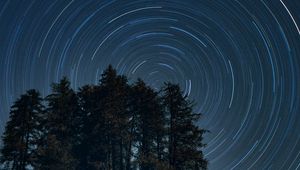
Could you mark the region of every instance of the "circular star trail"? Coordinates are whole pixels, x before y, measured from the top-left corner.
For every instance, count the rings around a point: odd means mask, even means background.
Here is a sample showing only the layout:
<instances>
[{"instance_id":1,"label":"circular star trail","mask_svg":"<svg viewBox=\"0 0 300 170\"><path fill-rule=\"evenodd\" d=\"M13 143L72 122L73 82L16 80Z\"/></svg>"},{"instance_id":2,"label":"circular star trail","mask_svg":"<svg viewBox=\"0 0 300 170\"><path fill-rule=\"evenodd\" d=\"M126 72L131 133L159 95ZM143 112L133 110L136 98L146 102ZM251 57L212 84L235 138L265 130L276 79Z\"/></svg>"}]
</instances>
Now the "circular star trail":
<instances>
[{"instance_id":1,"label":"circular star trail","mask_svg":"<svg viewBox=\"0 0 300 170\"><path fill-rule=\"evenodd\" d=\"M80 0L66 1L59 0L47 1L37 0L15 1L0 1L0 110L1 132L7 119L10 105L20 94L31 88L37 88L44 96L50 93L50 83L58 81L63 76L68 76L74 89L78 89L81 85L98 83L102 71L110 64L117 68L119 73L127 75L132 83L139 77L143 79L153 87L159 89L165 80L180 84L185 94L197 103L195 110L204 114L198 125L212 131L205 135L205 141L208 145L204 150L205 156L209 161L209 169L296 169L300 168L300 46L300 1L292 0L254 0L244 1L240 0L198 1L187 0L159 1L144 0L130 1L125 0L99 1Z\"/></svg>"}]
</instances>

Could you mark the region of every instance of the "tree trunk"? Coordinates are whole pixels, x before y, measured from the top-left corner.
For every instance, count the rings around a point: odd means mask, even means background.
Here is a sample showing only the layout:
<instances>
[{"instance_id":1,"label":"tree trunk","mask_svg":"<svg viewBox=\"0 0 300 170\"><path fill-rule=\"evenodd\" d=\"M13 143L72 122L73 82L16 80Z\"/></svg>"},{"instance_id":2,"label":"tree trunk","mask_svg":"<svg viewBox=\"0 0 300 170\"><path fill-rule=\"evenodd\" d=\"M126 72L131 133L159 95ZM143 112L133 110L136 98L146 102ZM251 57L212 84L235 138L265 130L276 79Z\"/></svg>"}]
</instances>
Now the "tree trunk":
<instances>
[{"instance_id":1,"label":"tree trunk","mask_svg":"<svg viewBox=\"0 0 300 170\"><path fill-rule=\"evenodd\" d=\"M120 160L119 165L119 169L122 170L124 169L123 160L123 141L122 143L123 140L121 136L120 143L120 147L119 145L120 149L120 150L119 160L120 158L119 162Z\"/></svg>"}]
</instances>

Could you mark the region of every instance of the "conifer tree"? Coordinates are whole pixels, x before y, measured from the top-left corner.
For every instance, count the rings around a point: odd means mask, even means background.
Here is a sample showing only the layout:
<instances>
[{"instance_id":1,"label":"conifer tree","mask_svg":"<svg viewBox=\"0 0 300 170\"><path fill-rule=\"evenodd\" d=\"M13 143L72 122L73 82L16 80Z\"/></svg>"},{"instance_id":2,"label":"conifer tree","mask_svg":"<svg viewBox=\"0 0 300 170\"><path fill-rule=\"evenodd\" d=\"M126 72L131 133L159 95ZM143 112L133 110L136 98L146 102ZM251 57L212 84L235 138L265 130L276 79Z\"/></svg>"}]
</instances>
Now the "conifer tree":
<instances>
[{"instance_id":1,"label":"conifer tree","mask_svg":"<svg viewBox=\"0 0 300 170\"><path fill-rule=\"evenodd\" d=\"M6 126L5 131L3 135L3 147L1 150L1 161L2 165L8 169L17 170L24 170L33 165L35 160L36 146L41 134L39 130L40 122L43 116L43 110L42 99L39 93L35 90L29 90L18 99L11 108L9 119Z\"/></svg>"},{"instance_id":2,"label":"conifer tree","mask_svg":"<svg viewBox=\"0 0 300 170\"><path fill-rule=\"evenodd\" d=\"M35 168L42 169L57 169L61 170L66 169L75 169L77 163L74 157L74 145L76 145L77 131L78 126L76 126L77 117L80 112L78 101L76 94L70 87L70 83L65 76L59 83L52 84L52 94L48 95L46 99L48 103L47 112L47 121L45 125L46 127L44 142L39 148L40 164Z\"/></svg>"},{"instance_id":3,"label":"conifer tree","mask_svg":"<svg viewBox=\"0 0 300 170\"><path fill-rule=\"evenodd\" d=\"M133 113L135 114L136 122L136 139L138 150L137 160L139 164L140 169L148 170L152 169L156 169L157 165L162 163L162 158L164 147L163 149L164 126L164 117L161 106L159 100L158 93L145 84L140 78L133 87Z\"/></svg>"},{"instance_id":4,"label":"conifer tree","mask_svg":"<svg viewBox=\"0 0 300 170\"><path fill-rule=\"evenodd\" d=\"M90 146L89 150L87 154L89 164L96 169L125 169L125 159L128 134L127 127L129 119L128 108L128 98L129 88L126 77L124 76L117 75L116 70L110 65L103 73L100 80L100 84L94 87L93 94L89 94L89 88L82 89L79 96L81 96L82 104L89 105L90 109L84 109L88 115L84 127L88 131L85 142L89 142Z\"/></svg>"},{"instance_id":5,"label":"conifer tree","mask_svg":"<svg viewBox=\"0 0 300 170\"><path fill-rule=\"evenodd\" d=\"M164 104L168 115L169 121L169 134L168 141L169 145L168 149L169 161L170 167L176 169L195 169L195 170L207 168L207 161L203 157L201 149L204 145L202 142L202 136L206 131L195 125L200 117L200 114L194 113L192 109L192 105L187 98L181 91L179 85L172 84L170 83L166 83L163 89L163 93Z\"/></svg>"},{"instance_id":6,"label":"conifer tree","mask_svg":"<svg viewBox=\"0 0 300 170\"><path fill-rule=\"evenodd\" d=\"M80 119L79 130L79 139L78 137L79 143L75 149L75 155L79 162L77 169L93 169L93 166L88 162L97 162L94 160L100 160L96 158L98 149L95 150L96 146L101 147L103 144L101 139L98 135L103 128L101 122L104 119L98 113L99 109L98 107L100 102L99 93L99 87L95 86L85 85L79 89L78 95L79 99L79 104L82 110ZM100 154L104 154L102 151ZM98 131L99 133L94 133ZM93 157L93 152L95 154ZM99 150L103 151L103 149Z\"/></svg>"},{"instance_id":7,"label":"conifer tree","mask_svg":"<svg viewBox=\"0 0 300 170\"><path fill-rule=\"evenodd\" d=\"M108 164L108 168L117 169L124 169L124 160L125 140L127 136L126 126L127 126L129 120L127 107L128 107L127 100L128 102L128 89L129 87L127 83L127 78L124 76L117 75L116 71L110 64L107 69L103 73L100 82L100 89L102 96L102 101L101 105L104 117L105 123L104 121L106 132L106 137L108 145L109 150L108 155L109 159Z\"/></svg>"}]
</instances>

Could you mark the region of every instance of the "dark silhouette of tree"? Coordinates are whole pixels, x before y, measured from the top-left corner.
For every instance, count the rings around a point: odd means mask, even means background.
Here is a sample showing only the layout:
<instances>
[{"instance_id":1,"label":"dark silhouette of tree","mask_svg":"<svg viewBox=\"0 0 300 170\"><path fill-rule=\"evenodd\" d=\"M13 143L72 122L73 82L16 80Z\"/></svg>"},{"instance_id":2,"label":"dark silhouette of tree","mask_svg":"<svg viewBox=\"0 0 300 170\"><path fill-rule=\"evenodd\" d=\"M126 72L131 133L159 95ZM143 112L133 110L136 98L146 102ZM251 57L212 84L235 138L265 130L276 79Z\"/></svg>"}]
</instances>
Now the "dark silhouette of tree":
<instances>
[{"instance_id":1,"label":"dark silhouette of tree","mask_svg":"<svg viewBox=\"0 0 300 170\"><path fill-rule=\"evenodd\" d=\"M2 157L1 158L1 163L4 164L7 169L18 170L25 170L27 166L33 166L35 159L36 147L37 143L40 138L40 132L39 128L43 114L43 109L42 100L39 93L35 90L29 90L18 99L11 108L9 120L7 123L3 137L3 147L1 150Z\"/></svg>"},{"instance_id":2,"label":"dark silhouette of tree","mask_svg":"<svg viewBox=\"0 0 300 170\"><path fill-rule=\"evenodd\" d=\"M137 156L137 161L139 165L140 169L146 170L155 169L158 165L163 163L163 153L164 148L163 141L165 129L164 121L164 117L158 93L154 91L151 87L147 86L140 78L133 87L132 98L133 102L132 106L132 110L135 115L136 123L135 131L138 151Z\"/></svg>"},{"instance_id":3,"label":"dark silhouette of tree","mask_svg":"<svg viewBox=\"0 0 300 170\"><path fill-rule=\"evenodd\" d=\"M101 106L104 117L105 122L104 123L106 131L106 137L109 149L108 154L109 159L108 162L108 169L112 168L113 169L124 169L124 152L125 146L124 148L125 141L127 134L126 128L129 120L128 111L127 107L128 107L128 89L129 87L127 83L127 78L124 76L117 75L116 70L110 65L103 73L100 82L100 92L102 95L102 99Z\"/></svg>"},{"instance_id":4,"label":"dark silhouette of tree","mask_svg":"<svg viewBox=\"0 0 300 170\"><path fill-rule=\"evenodd\" d=\"M78 165L77 169L93 169L93 166L89 163L101 159L99 160L106 161L103 159L97 158L97 151L101 150L101 155L105 153L103 153L104 147L103 139L97 135L103 131L103 118L101 113L97 114L101 108L98 107L100 102L99 87L97 86L93 86L87 85L80 88L78 94L79 100L79 104L82 110L80 119L79 124L80 122L79 129L79 144L75 148L75 153L76 157L79 161L79 165ZM92 155L95 154L95 156ZM104 156L99 156L102 157Z\"/></svg>"},{"instance_id":5,"label":"dark silhouette of tree","mask_svg":"<svg viewBox=\"0 0 300 170\"><path fill-rule=\"evenodd\" d=\"M81 88L79 93L80 103L84 113L82 130L83 134L82 145L86 146L84 152L84 157L81 161L82 166L88 166L92 169L125 169L125 158L128 139L128 125L129 119L128 102L129 86L126 77L124 76L117 75L116 70L110 65L103 73L100 80L100 84L96 86L85 86Z\"/></svg>"},{"instance_id":6,"label":"dark silhouette of tree","mask_svg":"<svg viewBox=\"0 0 300 170\"><path fill-rule=\"evenodd\" d=\"M169 145L168 149L169 151L169 164L172 168L177 169L206 169L207 165L207 161L203 158L203 154L201 148L205 146L202 142L202 135L207 131L202 129L195 125L200 118L200 114L194 113L192 109L192 105L187 98L180 89L179 85L168 83L166 83L163 89L163 95L164 103L169 121Z\"/></svg>"},{"instance_id":7,"label":"dark silhouette of tree","mask_svg":"<svg viewBox=\"0 0 300 170\"><path fill-rule=\"evenodd\" d=\"M58 83L52 84L52 93L43 101L36 90L30 90L14 103L11 108L10 117L3 135L3 147L1 151L1 168L17 170L33 169L42 170L130 170L138 169L147 170L198 170L207 168L207 162L203 157L201 149L205 146L202 142L203 133L207 132L196 125L201 115L193 112L193 105L183 94L178 85L168 83L158 92L153 89L140 79L130 86L126 77L122 75L118 75L115 69L110 65L104 70L98 85L85 85L76 92L70 87L70 83L65 77ZM46 108L41 104L46 102Z\"/></svg>"},{"instance_id":8,"label":"dark silhouette of tree","mask_svg":"<svg viewBox=\"0 0 300 170\"><path fill-rule=\"evenodd\" d=\"M44 133L45 136L43 144L39 148L39 154L41 162L36 168L45 169L75 169L77 162L73 155L74 147L77 143L77 128L76 124L77 116L80 112L78 101L76 94L70 87L70 83L65 77L58 83L52 84L52 94L46 97L46 101L48 102L47 113L47 121L45 124L46 130Z\"/></svg>"}]
</instances>

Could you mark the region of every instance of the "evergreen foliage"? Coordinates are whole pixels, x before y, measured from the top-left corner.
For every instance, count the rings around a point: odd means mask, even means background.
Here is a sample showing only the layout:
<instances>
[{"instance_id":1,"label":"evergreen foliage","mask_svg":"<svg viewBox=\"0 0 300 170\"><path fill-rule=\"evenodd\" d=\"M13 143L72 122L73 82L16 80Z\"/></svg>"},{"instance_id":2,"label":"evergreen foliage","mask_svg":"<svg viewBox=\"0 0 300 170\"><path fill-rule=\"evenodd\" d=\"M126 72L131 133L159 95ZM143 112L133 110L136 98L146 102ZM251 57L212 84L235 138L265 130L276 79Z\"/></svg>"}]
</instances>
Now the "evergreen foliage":
<instances>
[{"instance_id":1,"label":"evergreen foliage","mask_svg":"<svg viewBox=\"0 0 300 170\"><path fill-rule=\"evenodd\" d=\"M3 169L22 170L34 165L37 161L37 151L36 149L42 136L41 126L44 114L44 108L42 104L42 99L39 93L35 90L28 90L25 95L24 93L21 97L12 105L10 113L9 119L6 125L5 131L2 137L3 141L3 146L1 150L1 161Z\"/></svg>"},{"instance_id":2,"label":"evergreen foliage","mask_svg":"<svg viewBox=\"0 0 300 170\"><path fill-rule=\"evenodd\" d=\"M183 94L178 85L170 83L166 83L159 93L139 79L133 84L129 84L126 77L118 74L110 64L102 74L98 85L85 85L76 92L70 87L70 82L65 77L58 83L52 84L52 93L43 100L36 90L29 90L17 100L11 108L10 116L3 134L3 146L1 150L1 159L2 169L23 170L27 169L50 170L130 170L136 169L147 170L194 170L207 169L207 161L203 156L202 149L205 145L203 143L203 134L207 131L198 127L197 123L201 115L193 112L193 105Z\"/></svg>"}]
</instances>

